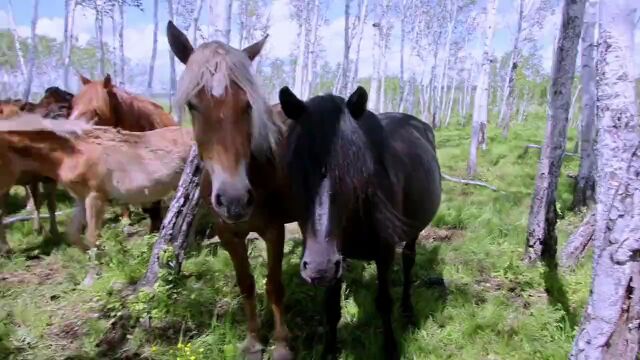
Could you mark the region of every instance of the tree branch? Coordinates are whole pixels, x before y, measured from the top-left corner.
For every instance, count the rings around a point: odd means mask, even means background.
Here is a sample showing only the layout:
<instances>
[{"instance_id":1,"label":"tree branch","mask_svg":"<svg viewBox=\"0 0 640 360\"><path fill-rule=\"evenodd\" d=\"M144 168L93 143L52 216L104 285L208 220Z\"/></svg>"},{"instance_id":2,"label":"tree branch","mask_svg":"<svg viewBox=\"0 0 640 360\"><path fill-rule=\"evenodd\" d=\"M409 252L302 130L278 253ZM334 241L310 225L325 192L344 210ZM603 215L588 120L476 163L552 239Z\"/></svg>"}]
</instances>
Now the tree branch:
<instances>
[{"instance_id":1,"label":"tree branch","mask_svg":"<svg viewBox=\"0 0 640 360\"><path fill-rule=\"evenodd\" d=\"M570 268L575 266L582 258L592 242L595 231L596 220L595 211L592 211L583 221L579 228L570 237L565 245L560 258L560 265L564 268Z\"/></svg>"},{"instance_id":2,"label":"tree branch","mask_svg":"<svg viewBox=\"0 0 640 360\"><path fill-rule=\"evenodd\" d=\"M13 215L15 216L8 217L4 220L2 222L3 225L11 225L11 224L23 221L33 220L36 216L34 215ZM56 217L73 211L73 209L66 209L68 210L59 211L55 213ZM44 219L49 218L49 214L42 214L39 218Z\"/></svg>"},{"instance_id":3,"label":"tree branch","mask_svg":"<svg viewBox=\"0 0 640 360\"><path fill-rule=\"evenodd\" d=\"M458 178L457 178L441 173L441 177L446 180L453 182L458 183L469 185L475 185L485 187L490 189L493 191L498 191L498 189L494 186L481 181L473 180L469 180Z\"/></svg>"},{"instance_id":4,"label":"tree branch","mask_svg":"<svg viewBox=\"0 0 640 360\"><path fill-rule=\"evenodd\" d=\"M542 147L540 145L534 144L529 144L525 145L523 153L522 152L521 157L527 154L529 149L539 149L539 151ZM566 152L565 150L564 156L570 156L579 157L579 154L571 152Z\"/></svg>"}]
</instances>

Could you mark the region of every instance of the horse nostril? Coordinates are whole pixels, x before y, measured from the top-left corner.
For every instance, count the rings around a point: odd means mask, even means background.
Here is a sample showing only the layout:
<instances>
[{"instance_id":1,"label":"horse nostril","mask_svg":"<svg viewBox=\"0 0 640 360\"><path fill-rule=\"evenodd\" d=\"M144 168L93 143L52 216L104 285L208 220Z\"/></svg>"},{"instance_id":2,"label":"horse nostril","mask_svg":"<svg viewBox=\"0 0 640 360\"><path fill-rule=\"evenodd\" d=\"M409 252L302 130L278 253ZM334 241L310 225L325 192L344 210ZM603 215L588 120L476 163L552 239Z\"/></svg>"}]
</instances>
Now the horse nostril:
<instances>
[{"instance_id":1,"label":"horse nostril","mask_svg":"<svg viewBox=\"0 0 640 360\"><path fill-rule=\"evenodd\" d=\"M249 190L247 195L246 206L249 207L253 205L254 201L254 196L252 191L250 190Z\"/></svg>"},{"instance_id":2,"label":"horse nostril","mask_svg":"<svg viewBox=\"0 0 640 360\"><path fill-rule=\"evenodd\" d=\"M218 207L222 207L224 205L222 199L222 197L218 192L215 196L215 205Z\"/></svg>"},{"instance_id":3,"label":"horse nostril","mask_svg":"<svg viewBox=\"0 0 640 360\"><path fill-rule=\"evenodd\" d=\"M303 261L302 264L303 270L307 270L308 266L308 262L307 261Z\"/></svg>"}]
</instances>

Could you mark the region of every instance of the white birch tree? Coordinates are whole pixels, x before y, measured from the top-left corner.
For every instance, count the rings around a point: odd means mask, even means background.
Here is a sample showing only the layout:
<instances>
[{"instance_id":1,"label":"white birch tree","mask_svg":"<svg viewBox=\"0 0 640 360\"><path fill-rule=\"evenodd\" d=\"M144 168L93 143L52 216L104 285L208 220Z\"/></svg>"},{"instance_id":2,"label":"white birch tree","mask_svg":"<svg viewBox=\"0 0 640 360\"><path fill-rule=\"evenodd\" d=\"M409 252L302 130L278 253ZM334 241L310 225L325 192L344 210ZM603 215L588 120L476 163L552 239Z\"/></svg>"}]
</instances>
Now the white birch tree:
<instances>
[{"instance_id":1,"label":"white birch tree","mask_svg":"<svg viewBox=\"0 0 640 360\"><path fill-rule=\"evenodd\" d=\"M544 143L542 147L535 187L530 209L524 261L530 263L543 259L551 265L555 265L557 239L555 228L557 222L556 191L566 145L566 139L573 81L575 72L577 52L581 32L586 0L565 0L563 5L560 31L557 38L552 67L547 118L547 125Z\"/></svg>"},{"instance_id":2,"label":"white birch tree","mask_svg":"<svg viewBox=\"0 0 640 360\"><path fill-rule=\"evenodd\" d=\"M18 60L20 67L21 76L26 80L27 69L23 53L21 47L19 37L15 23L13 12L13 7L12 0L8 0L8 13L9 11L8 17L10 30L13 36L15 46Z\"/></svg>"},{"instance_id":3,"label":"white birch tree","mask_svg":"<svg viewBox=\"0 0 640 360\"><path fill-rule=\"evenodd\" d=\"M209 22L210 28L209 37L209 41L214 40L218 40L228 44L230 43L231 23L233 0L209 0Z\"/></svg>"},{"instance_id":4,"label":"white birch tree","mask_svg":"<svg viewBox=\"0 0 640 360\"><path fill-rule=\"evenodd\" d=\"M191 38L191 42L195 49L198 45L198 36L197 36L199 28L199 22L202 11L204 0L197 0L195 5L194 12L192 16L190 28L192 31Z\"/></svg>"},{"instance_id":5,"label":"white birch tree","mask_svg":"<svg viewBox=\"0 0 640 360\"><path fill-rule=\"evenodd\" d=\"M600 1L599 39L596 78L597 139L596 202L592 285L589 301L569 359L610 359L631 360L637 358L640 340L640 263L637 258L640 251L640 128L638 117L633 51L635 10L632 2L624 0Z\"/></svg>"},{"instance_id":6,"label":"white birch tree","mask_svg":"<svg viewBox=\"0 0 640 360\"><path fill-rule=\"evenodd\" d=\"M595 200L595 179L594 175L596 162L594 150L596 125L595 120L596 81L595 72L596 34L597 10L598 4L597 0L587 0L581 43L581 65L582 99L582 110L580 122L580 164L574 190L573 208L579 208L584 207Z\"/></svg>"},{"instance_id":7,"label":"white birch tree","mask_svg":"<svg viewBox=\"0 0 640 360\"><path fill-rule=\"evenodd\" d=\"M146 91L148 96L151 95L153 89L153 85L155 65L157 54L158 30L159 23L158 22L159 0L154 0L153 5L153 30L152 49L148 72Z\"/></svg>"},{"instance_id":8,"label":"white birch tree","mask_svg":"<svg viewBox=\"0 0 640 360\"><path fill-rule=\"evenodd\" d=\"M467 169L467 176L471 177L475 176L477 169L477 151L480 146L486 146L487 136L487 120L488 116L489 84L488 80L491 61L492 45L493 34L495 25L495 16L498 0L487 0L486 28L484 38L484 48L482 58L482 63L475 93L472 126L471 140L469 157Z\"/></svg>"},{"instance_id":9,"label":"white birch tree","mask_svg":"<svg viewBox=\"0 0 640 360\"><path fill-rule=\"evenodd\" d=\"M77 4L77 0L65 0L64 38L63 49L63 85L65 89L69 90L69 72L71 65L71 53L73 46L73 33L75 12Z\"/></svg>"},{"instance_id":10,"label":"white birch tree","mask_svg":"<svg viewBox=\"0 0 640 360\"><path fill-rule=\"evenodd\" d=\"M30 97L36 59L37 45L37 38L36 31L39 15L38 17L38 12L39 0L33 0L33 10L31 24L31 45L29 51L28 65L27 70L26 77L23 94L22 98L26 101L28 101Z\"/></svg>"}]
</instances>

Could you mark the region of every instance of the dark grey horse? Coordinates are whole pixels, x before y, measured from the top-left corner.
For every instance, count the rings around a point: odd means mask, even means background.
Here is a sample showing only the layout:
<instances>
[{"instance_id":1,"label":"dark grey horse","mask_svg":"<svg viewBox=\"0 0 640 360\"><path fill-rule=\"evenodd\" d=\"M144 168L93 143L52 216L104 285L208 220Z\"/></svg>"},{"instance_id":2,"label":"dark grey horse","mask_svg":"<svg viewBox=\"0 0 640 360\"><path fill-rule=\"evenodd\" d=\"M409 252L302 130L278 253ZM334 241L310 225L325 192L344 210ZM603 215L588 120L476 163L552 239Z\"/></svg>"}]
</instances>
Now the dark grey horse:
<instances>
[{"instance_id":1,"label":"dark grey horse","mask_svg":"<svg viewBox=\"0 0 640 360\"><path fill-rule=\"evenodd\" d=\"M435 148L433 131L429 125L417 118L404 113L387 113L376 115L366 109L368 94L361 86L346 101L341 97L329 94L314 97L305 102L297 98L288 87L283 87L279 94L282 110L294 122L288 134L286 164L302 217L297 219L304 236L304 251L301 263L301 274L306 281L314 285L327 286L325 304L328 333L325 343L325 355L335 356L337 352L337 325L341 316L340 305L342 258L375 261L377 266L378 288L376 304L383 323L385 358L399 359L399 353L391 322L392 304L389 281L396 246L404 241L403 258L403 270L404 278L402 304L403 313L410 318L414 317L411 300L412 272L418 235L433 219L439 207L441 196L440 171Z\"/></svg>"}]
</instances>

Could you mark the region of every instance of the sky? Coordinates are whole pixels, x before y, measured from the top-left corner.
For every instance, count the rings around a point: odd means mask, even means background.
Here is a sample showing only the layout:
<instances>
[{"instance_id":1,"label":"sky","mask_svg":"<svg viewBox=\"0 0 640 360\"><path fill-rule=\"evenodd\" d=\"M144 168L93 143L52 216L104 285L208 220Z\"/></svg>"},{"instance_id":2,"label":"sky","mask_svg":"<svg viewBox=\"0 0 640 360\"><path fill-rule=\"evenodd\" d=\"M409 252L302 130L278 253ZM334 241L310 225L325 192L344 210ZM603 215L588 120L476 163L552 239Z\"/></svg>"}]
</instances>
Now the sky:
<instances>
[{"instance_id":1,"label":"sky","mask_svg":"<svg viewBox=\"0 0 640 360\"><path fill-rule=\"evenodd\" d=\"M151 53L153 28L152 18L153 0L143 0L144 11L128 8L125 13L125 55L135 63L147 64ZM297 26L291 17L289 0L273 0L267 11L271 18L270 36L262 56L273 57L287 58L294 50L298 31ZM339 0L328 0L327 21L320 32L322 45L325 50L325 59L333 64L341 61L343 52L344 10L344 2ZM500 56L511 48L513 41L517 0L500 0L496 16L497 22L493 42L494 54ZM36 33L62 39L63 29L64 0L40 0L39 13L40 17ZM550 69L553 42L559 25L560 8L547 18L542 29L537 35L543 59L543 64L546 70ZM166 1L160 0L160 8L157 74L168 74L169 49L164 32L164 27L168 19L166 7ZM13 0L14 17L20 34L24 36L29 35L33 0ZM84 43L93 36L95 16L87 10L76 12L74 33L78 36L80 43ZM372 72L371 56L373 51L372 26L366 26L361 52L360 74L365 77ZM387 59L387 71L391 74L397 74L399 70L399 38L398 25L395 26ZM0 0L0 28L8 28L8 0ZM421 75L425 64L414 58L410 58L407 65L408 71ZM469 48L472 56L479 59L481 50L481 41L477 38L471 41ZM107 21L105 25L105 41L111 41L111 24ZM203 7L201 24L207 24L208 11ZM640 48L640 31L636 31L636 54ZM237 45L237 32L232 31L232 45ZM485 24L480 20L480 27ZM178 67L178 73L183 68ZM640 56L635 57L640 61Z\"/></svg>"}]
</instances>

